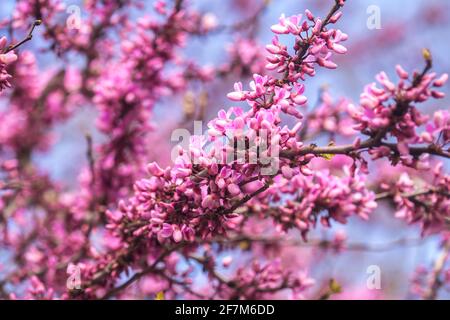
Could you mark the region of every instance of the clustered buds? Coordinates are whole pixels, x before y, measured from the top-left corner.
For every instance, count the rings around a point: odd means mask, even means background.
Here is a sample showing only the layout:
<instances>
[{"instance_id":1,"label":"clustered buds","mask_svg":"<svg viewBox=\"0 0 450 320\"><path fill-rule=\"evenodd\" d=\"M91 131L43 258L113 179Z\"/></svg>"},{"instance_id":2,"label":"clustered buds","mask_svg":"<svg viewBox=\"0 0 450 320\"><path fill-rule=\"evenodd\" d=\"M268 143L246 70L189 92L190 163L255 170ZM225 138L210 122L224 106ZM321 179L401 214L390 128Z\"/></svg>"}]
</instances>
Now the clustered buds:
<instances>
[{"instance_id":1,"label":"clustered buds","mask_svg":"<svg viewBox=\"0 0 450 320\"><path fill-rule=\"evenodd\" d=\"M410 223L420 223L422 229L424 234L429 234L447 230L446 226L450 217L450 175L443 173L443 164L439 163L433 170L433 177L429 184L423 184L419 190L406 172L402 174L393 188L394 196L394 201L397 208L396 217L404 219Z\"/></svg>"},{"instance_id":2,"label":"clustered buds","mask_svg":"<svg viewBox=\"0 0 450 320\"><path fill-rule=\"evenodd\" d=\"M450 176L444 172L445 165L431 156L450 157L450 112L439 109L428 117L419 105L424 102L444 97L442 90L449 76L431 73L431 54L424 50L426 66L423 72L408 72L397 65L398 83L394 83L384 71L375 76L378 83L367 84L357 106L345 98L333 100L328 90L321 90L317 106L308 106L304 80L315 75L317 66L333 70L337 67L333 54L344 54L347 35L333 26L341 17L344 0L337 0L326 18L315 17L308 9L303 14L287 17L283 14L271 30L276 35L265 48L269 55L253 39L232 35L235 42L228 46L229 60L216 67L201 66L182 51L192 36L201 37L222 29L213 13L199 13L183 1L153 1L154 16L142 16L133 21L129 9L143 9L143 2L86 0L82 24L78 29L67 30L58 23L58 16L65 8L61 0L19 0L10 22L13 27L25 30L31 16L43 16L43 41L50 41L50 51L69 61L73 55L84 59L59 70L39 70L36 57L29 51L16 52L4 37L0 38L0 91L7 107L0 109L0 218L7 220L0 224L1 250L6 250L8 263L15 266L12 271L0 264L0 293L13 299L132 298L236 299L303 298L316 282L307 275L308 256L286 248L286 244L310 241L312 231L347 224L351 218L369 219L380 201L390 199L397 218L420 225L423 235L440 232L446 244L449 240L450 202ZM159 150L160 141L148 147L156 125L155 106L172 96L171 104L185 94L186 113L194 117L197 100L206 117L207 98L194 96L197 90L209 95L209 81L231 75L251 79L247 86L238 81L227 95L233 106L221 110L208 121L206 134L191 136L187 145L172 149L172 164L168 165ZM33 161L38 152L47 151L55 141L54 126L67 120L80 105L96 110L96 132L102 136L99 146L94 143L93 134L87 134L86 164L80 167L76 189L58 182ZM318 239L319 250L330 249L337 254L350 248L345 231L340 230L329 240ZM342 289L333 279L323 297ZM418 291L425 269L418 272L414 285ZM444 269L442 279L450 284L450 271ZM365 158L367 154L380 165L371 167ZM196 276L205 276L207 281L193 281ZM173 110L163 110L172 117Z\"/></svg>"},{"instance_id":3,"label":"clustered buds","mask_svg":"<svg viewBox=\"0 0 450 320\"><path fill-rule=\"evenodd\" d=\"M436 73L427 73L420 76L418 72L414 73L411 80L409 75L401 66L397 66L396 70L400 79L398 84L394 84L384 72L379 73L376 78L381 87L374 83L367 85L360 97L360 105L357 107L352 104L348 104L348 111L356 123L354 128L367 135L373 136L384 131L383 137L388 134L396 138L397 151L403 164L411 166L416 166L415 159L410 155L409 146L414 144L427 143L435 143L443 146L448 143L448 111L439 111L434 115L433 122L426 125L426 132L420 133L417 128L427 123L429 119L416 105L424 102L431 98L443 98L445 94L437 90L447 81L447 74L437 77ZM388 156L391 152L390 148L384 145L373 148L371 152L374 158ZM438 132L442 134L442 141L437 141L439 137Z\"/></svg>"},{"instance_id":4,"label":"clustered buds","mask_svg":"<svg viewBox=\"0 0 450 320\"><path fill-rule=\"evenodd\" d=\"M272 106L275 106L285 113L294 116L299 119L303 117L296 107L297 106L306 104L307 99L303 94L305 89L303 84L295 84L291 86L286 85L281 87L277 85L276 79L271 78L268 76L263 76L255 74L253 77L255 79L250 84L250 91L243 90L242 83L235 83L234 87L235 91L231 92L227 96L230 100L237 101L246 101L255 111L261 108L268 109Z\"/></svg>"},{"instance_id":5,"label":"clustered buds","mask_svg":"<svg viewBox=\"0 0 450 320\"><path fill-rule=\"evenodd\" d=\"M269 202L258 203L251 209L256 212L267 213L275 220L278 231L285 232L292 228L297 228L305 239L308 232L319 222L325 227L331 227L331 220L345 224L349 216L358 216L366 220L376 207L375 194L367 189L364 175L358 174L351 175L348 166L344 170L347 176L338 178L325 171L315 172L305 176L305 170L301 173L286 167L282 167L283 174L280 178L276 188L269 189L271 200L276 202L287 199L277 206L270 206Z\"/></svg>"},{"instance_id":6,"label":"clustered buds","mask_svg":"<svg viewBox=\"0 0 450 320\"><path fill-rule=\"evenodd\" d=\"M326 24L333 24L337 22L342 15L342 12L335 13L329 20L325 22L320 19L315 17L309 10L305 10L305 20L302 15L298 15L289 17L281 16L278 24L272 26L271 30L277 35L272 39L272 44L266 46L267 50L270 54L267 59L269 63L265 67L270 70L275 70L279 73L286 73L288 81L296 82L299 79L305 80L305 75L315 76L315 64L330 69L334 69L338 66L331 59L333 52L340 54L346 53L347 49L340 43L347 40L348 36L338 29L327 29ZM289 34L295 36L294 54L290 54L286 45L281 44L278 35Z\"/></svg>"},{"instance_id":7,"label":"clustered buds","mask_svg":"<svg viewBox=\"0 0 450 320\"><path fill-rule=\"evenodd\" d=\"M314 285L314 280L308 277L305 271L286 270L281 264L280 259L276 259L263 265L257 261L253 261L250 266L242 267L236 270L234 277L230 281L237 284L240 290L231 290L226 287L219 291L222 299L267 299L274 298L282 290L291 289L291 298L295 299L299 299L303 298L303 292L307 289ZM254 283L258 284L255 286L251 285Z\"/></svg>"}]
</instances>

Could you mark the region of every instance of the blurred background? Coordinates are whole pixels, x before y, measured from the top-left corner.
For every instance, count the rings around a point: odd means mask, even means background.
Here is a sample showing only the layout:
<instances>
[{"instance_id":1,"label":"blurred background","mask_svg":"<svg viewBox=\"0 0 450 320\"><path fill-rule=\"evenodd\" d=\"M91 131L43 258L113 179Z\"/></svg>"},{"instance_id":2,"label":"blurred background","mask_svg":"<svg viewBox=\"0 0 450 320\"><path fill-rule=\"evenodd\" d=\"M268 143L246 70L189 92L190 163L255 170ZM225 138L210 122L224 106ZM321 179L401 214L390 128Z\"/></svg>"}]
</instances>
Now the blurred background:
<instances>
[{"instance_id":1,"label":"blurred background","mask_svg":"<svg viewBox=\"0 0 450 320\"><path fill-rule=\"evenodd\" d=\"M321 90L326 87L334 99L345 97L357 103L364 86L373 81L378 72L383 70L395 80L395 65L399 63L407 70L423 68L422 48L429 48L433 56L433 70L439 73L450 72L450 2L443 0L392 0L349 0L345 5L343 18L338 22L339 28L350 36L345 44L348 49L347 54L334 57L339 67L335 70L319 69L316 77L306 79L306 95L309 100L309 111L317 104ZM432 235L421 239L419 227L407 226L405 222L394 218L392 208L387 204L382 204L368 222L354 218L346 225L333 226L329 231L319 227L310 235L310 239L331 239L336 232L346 231L348 241L348 249L338 253L307 245L296 246L291 249L298 258L314 268L310 268L311 277L318 279L333 277L347 290L334 298L350 298L348 291L360 298L382 298L393 299L416 298L411 292L411 277L419 266L430 267L438 252L438 237ZM183 53L205 67L218 67L227 62L236 42L244 38L260 48L260 54L264 57L264 45L272 40L270 26L276 23L281 14L291 15L304 12L307 8L319 16L325 16L332 4L333 0L188 0L198 11L207 13L212 22L218 24L218 30L189 40ZM192 129L192 121L186 120L186 110L190 97L197 99L207 91L208 102L203 114L204 124L216 115L217 111L232 105L226 98L235 81L242 81L245 87L250 79L244 72L234 72L226 76L200 83L192 82L183 94L167 97L158 102L153 115L154 130L152 134L153 154L147 162L156 161L170 166L170 151L174 144L170 140L171 130L181 127ZM81 167L86 165L84 132L92 133L95 143L103 139L94 126L95 109L83 105L75 116L65 123L54 128L55 143L49 152L33 154L35 161L55 179L59 181L67 188L74 188L77 184L77 176ZM77 65L82 61L75 55L60 60L46 48L46 44L37 28L34 39L25 46L37 56L40 69L55 69L62 64ZM368 275L367 268L372 265L380 266L382 290L364 290ZM0 4L0 20L10 17L14 9L14 0L2 0ZM438 109L449 109L449 97L423 106L428 114ZM368 29L367 22L375 7L379 9L381 28ZM328 136L319 136L312 142L322 145L330 141ZM66 0L65 5L79 5L83 17L83 2ZM439 298L450 298L450 294L442 290ZM147 1L149 14L153 13L152 1ZM391 175L392 167L386 167L384 174ZM238 38L232 26L240 28ZM136 16L145 15L144 11L135 11ZM6 108L5 102L0 99L0 108ZM448 94L450 90L448 83L443 91ZM7 28L1 28L0 35L7 32ZM22 32L17 31L17 39Z\"/></svg>"}]
</instances>

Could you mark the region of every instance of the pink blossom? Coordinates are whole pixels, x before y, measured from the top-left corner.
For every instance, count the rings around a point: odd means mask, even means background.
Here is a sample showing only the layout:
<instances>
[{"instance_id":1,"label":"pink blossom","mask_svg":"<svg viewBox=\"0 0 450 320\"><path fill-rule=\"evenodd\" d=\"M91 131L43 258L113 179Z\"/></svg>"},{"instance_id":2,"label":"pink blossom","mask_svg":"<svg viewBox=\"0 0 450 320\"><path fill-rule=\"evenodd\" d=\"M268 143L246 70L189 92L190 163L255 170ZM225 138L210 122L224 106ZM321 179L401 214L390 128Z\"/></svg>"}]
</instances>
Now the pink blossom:
<instances>
[{"instance_id":1,"label":"pink blossom","mask_svg":"<svg viewBox=\"0 0 450 320\"><path fill-rule=\"evenodd\" d=\"M10 18L0 22L0 27L11 26L11 34L16 37L27 32L32 19L42 17L39 37L14 39L15 47L0 37L0 235L1 264L0 295L14 299L147 299L164 295L164 299L294 299L315 298L325 289L324 297L343 289L336 297L379 297L344 284L339 290L329 283L330 271L317 265L354 248L370 248L370 243L353 244L350 220L365 220L369 227L375 225L374 210L392 211L392 215L422 229L422 237L438 232L441 270L437 278L430 267L419 269L412 282L413 289L422 296L432 298L438 280L442 290L449 285L448 256L450 205L450 182L445 163L436 160L449 158L450 118L446 109L427 112L424 102L443 97L448 74L438 75L430 70L439 66L425 49L425 69L410 72L396 65L397 80L389 72L380 72L364 89L357 104L344 97L335 100L324 86L317 101L306 80L316 74L318 66L328 69L338 68L333 54L352 54L344 63L353 63L363 51L348 50L343 44L349 37L334 25L341 19L344 0L334 1L328 14L318 18L309 10L290 16L283 15L271 29L275 34L270 44L262 45L255 38L266 4L259 9L241 0L229 4L249 19L228 25L215 12L200 12L188 1L156 1L149 7L141 1L85 1L81 25L74 29L60 21L66 5L60 0L18 0ZM205 133L200 135L194 122L194 134L172 149L168 139L175 128L191 129L194 120L208 121ZM227 96L232 103L214 114L230 81L237 81ZM224 55L204 49L210 40ZM217 46L225 33L231 44ZM77 140L77 148L71 148L67 138ZM63 154L65 161L54 161L55 154ZM307 269L314 270L315 280L308 275ZM71 288L76 281L79 277L81 287Z\"/></svg>"},{"instance_id":2,"label":"pink blossom","mask_svg":"<svg viewBox=\"0 0 450 320\"><path fill-rule=\"evenodd\" d=\"M269 63L265 66L270 70L276 70L281 73L285 71L289 73L288 79L294 82L299 78L304 80L304 75L315 76L314 64L330 69L334 69L338 66L330 60L333 51L339 54L346 53L346 48L340 42L347 40L347 35L336 29L327 29L327 27L320 18L315 19L309 10L306 14L307 20L302 20L302 15L292 16L287 18L282 14L279 24L272 26L271 30L277 34L291 34L296 36L297 43L294 47L295 53L292 57L287 51L287 47L280 43L277 36L274 37L271 45L266 46L267 51L271 54L267 59ZM332 24L337 22L342 14L336 13L327 23Z\"/></svg>"},{"instance_id":3,"label":"pink blossom","mask_svg":"<svg viewBox=\"0 0 450 320\"><path fill-rule=\"evenodd\" d=\"M11 51L7 53L0 53L0 92L4 90L6 88L11 86L10 82L9 81L11 77L11 75L7 73L6 67L13 62L17 60L17 55L12 51ZM7 41L6 37L1 37L0 40L0 52L4 51L6 47Z\"/></svg>"}]
</instances>

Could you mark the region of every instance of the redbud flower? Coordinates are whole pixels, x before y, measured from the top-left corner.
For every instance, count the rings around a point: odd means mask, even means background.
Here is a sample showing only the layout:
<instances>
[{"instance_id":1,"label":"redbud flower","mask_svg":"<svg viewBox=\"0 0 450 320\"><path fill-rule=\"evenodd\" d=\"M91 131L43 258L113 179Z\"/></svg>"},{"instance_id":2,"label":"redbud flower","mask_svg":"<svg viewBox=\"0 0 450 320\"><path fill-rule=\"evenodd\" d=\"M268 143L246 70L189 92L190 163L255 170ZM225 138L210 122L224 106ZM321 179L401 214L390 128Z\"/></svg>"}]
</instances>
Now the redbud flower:
<instances>
[{"instance_id":1,"label":"redbud flower","mask_svg":"<svg viewBox=\"0 0 450 320\"><path fill-rule=\"evenodd\" d=\"M11 75L6 71L7 66L17 60L17 55L15 55L13 51L11 51L7 53L0 53L0 92L4 90L6 88L11 86L10 83ZM5 49L7 42L7 41L6 37L1 37L0 40L0 52L1 52Z\"/></svg>"}]
</instances>

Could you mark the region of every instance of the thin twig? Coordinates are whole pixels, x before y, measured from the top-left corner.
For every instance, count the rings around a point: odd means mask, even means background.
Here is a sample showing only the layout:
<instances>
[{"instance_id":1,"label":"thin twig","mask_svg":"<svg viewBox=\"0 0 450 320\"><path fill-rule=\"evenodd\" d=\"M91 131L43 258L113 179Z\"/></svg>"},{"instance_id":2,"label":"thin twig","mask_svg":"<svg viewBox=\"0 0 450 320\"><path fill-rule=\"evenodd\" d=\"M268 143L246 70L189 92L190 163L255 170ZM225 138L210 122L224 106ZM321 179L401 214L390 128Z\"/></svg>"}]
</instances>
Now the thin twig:
<instances>
[{"instance_id":1,"label":"thin twig","mask_svg":"<svg viewBox=\"0 0 450 320\"><path fill-rule=\"evenodd\" d=\"M300 239L290 239L274 237L243 236L242 236L238 236L230 239L224 238L219 238L211 239L209 243L219 243L224 245L229 244L236 244L244 242L259 243L270 245L288 247L306 247L322 249L332 249L334 245L331 240L313 239L306 242ZM384 252L393 250L399 247L412 247L421 245L425 242L423 238L400 238L394 240L382 243L370 243L356 242L344 243L342 249L346 251L353 251Z\"/></svg>"},{"instance_id":2,"label":"thin twig","mask_svg":"<svg viewBox=\"0 0 450 320\"><path fill-rule=\"evenodd\" d=\"M88 132L85 136L87 144L86 156L88 160L90 170L91 174L91 186L94 187L95 185L95 161L93 155L93 142L92 137Z\"/></svg>"},{"instance_id":3,"label":"thin twig","mask_svg":"<svg viewBox=\"0 0 450 320\"><path fill-rule=\"evenodd\" d=\"M442 251L435 261L431 278L429 290L425 294L424 298L428 300L434 300L437 298L439 290L443 285L443 282L441 276L443 270L446 263L449 258L450 252L450 242L447 241Z\"/></svg>"},{"instance_id":4,"label":"thin twig","mask_svg":"<svg viewBox=\"0 0 450 320\"><path fill-rule=\"evenodd\" d=\"M114 288L110 290L101 298L102 300L111 298L121 291L123 290L133 283L138 280L142 277L156 270L157 265L166 257L174 251L180 248L181 245L177 245L173 247L165 250L164 251L151 265L144 269L140 272L136 273L125 282L117 287Z\"/></svg>"},{"instance_id":5,"label":"thin twig","mask_svg":"<svg viewBox=\"0 0 450 320\"><path fill-rule=\"evenodd\" d=\"M18 48L18 47L31 40L33 36L33 32L36 26L38 26L43 22L40 20L36 20L32 25L26 37L22 40L15 44L8 46L3 52L3 54L5 54L9 52Z\"/></svg>"}]
</instances>

